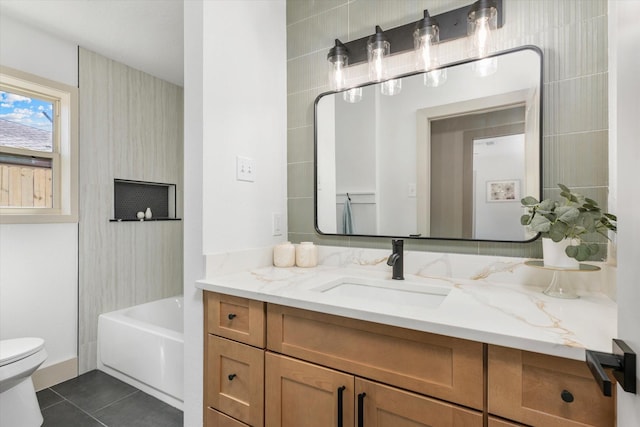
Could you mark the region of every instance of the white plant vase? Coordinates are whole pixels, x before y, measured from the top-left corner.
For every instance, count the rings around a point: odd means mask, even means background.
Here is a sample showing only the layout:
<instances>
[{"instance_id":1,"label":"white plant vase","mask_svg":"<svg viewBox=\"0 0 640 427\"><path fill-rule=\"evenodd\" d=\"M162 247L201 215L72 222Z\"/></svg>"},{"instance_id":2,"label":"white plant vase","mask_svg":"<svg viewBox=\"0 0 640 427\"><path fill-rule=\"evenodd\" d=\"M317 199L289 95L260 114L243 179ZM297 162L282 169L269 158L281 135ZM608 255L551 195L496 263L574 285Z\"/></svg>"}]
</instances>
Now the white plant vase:
<instances>
[{"instance_id":1,"label":"white plant vase","mask_svg":"<svg viewBox=\"0 0 640 427\"><path fill-rule=\"evenodd\" d=\"M572 243L572 239L564 239L558 243L549 238L542 238L543 248L543 258L544 266L548 267L566 269L579 269L580 266L577 260L566 255L565 249ZM579 243L574 241L574 244Z\"/></svg>"}]
</instances>

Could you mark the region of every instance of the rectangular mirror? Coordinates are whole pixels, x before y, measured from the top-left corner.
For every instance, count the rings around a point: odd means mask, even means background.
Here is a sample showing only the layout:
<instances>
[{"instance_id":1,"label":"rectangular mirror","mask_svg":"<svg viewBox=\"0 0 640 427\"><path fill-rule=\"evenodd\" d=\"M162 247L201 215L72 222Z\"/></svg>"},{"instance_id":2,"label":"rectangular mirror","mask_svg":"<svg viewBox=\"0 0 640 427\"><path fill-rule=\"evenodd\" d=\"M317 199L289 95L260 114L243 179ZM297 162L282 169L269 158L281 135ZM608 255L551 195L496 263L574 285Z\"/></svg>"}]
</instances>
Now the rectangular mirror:
<instances>
[{"instance_id":1,"label":"rectangular mirror","mask_svg":"<svg viewBox=\"0 0 640 427\"><path fill-rule=\"evenodd\" d=\"M315 228L321 234L499 241L526 241L532 238L520 224L521 208L520 199L526 195L541 196L541 138L542 54L538 48L527 46L496 54L484 59L456 63L433 71L402 76L391 81L367 85L345 91L320 94L315 103Z\"/></svg>"}]
</instances>

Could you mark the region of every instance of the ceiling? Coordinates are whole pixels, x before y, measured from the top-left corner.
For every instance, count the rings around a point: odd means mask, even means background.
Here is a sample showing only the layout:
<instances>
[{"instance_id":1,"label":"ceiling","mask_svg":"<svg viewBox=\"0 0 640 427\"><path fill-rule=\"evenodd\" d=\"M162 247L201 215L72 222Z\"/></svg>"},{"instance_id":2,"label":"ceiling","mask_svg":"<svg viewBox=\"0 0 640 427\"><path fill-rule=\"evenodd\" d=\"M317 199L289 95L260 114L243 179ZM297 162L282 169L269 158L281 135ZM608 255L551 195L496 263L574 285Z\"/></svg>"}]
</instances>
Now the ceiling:
<instances>
[{"instance_id":1,"label":"ceiling","mask_svg":"<svg viewBox=\"0 0 640 427\"><path fill-rule=\"evenodd\" d=\"M0 14L7 16L112 59L183 87L183 0L0 0Z\"/></svg>"}]
</instances>

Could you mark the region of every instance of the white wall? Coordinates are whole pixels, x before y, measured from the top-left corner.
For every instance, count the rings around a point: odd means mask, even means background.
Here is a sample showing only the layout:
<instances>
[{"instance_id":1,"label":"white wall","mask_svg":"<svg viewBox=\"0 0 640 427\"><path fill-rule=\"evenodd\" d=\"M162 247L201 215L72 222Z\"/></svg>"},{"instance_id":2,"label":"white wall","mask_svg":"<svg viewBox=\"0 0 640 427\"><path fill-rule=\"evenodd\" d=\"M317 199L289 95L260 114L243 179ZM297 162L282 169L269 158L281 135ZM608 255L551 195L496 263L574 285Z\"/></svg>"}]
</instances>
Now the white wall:
<instances>
[{"instance_id":1,"label":"white wall","mask_svg":"<svg viewBox=\"0 0 640 427\"><path fill-rule=\"evenodd\" d=\"M284 0L270 1L227 1L205 2L203 40L204 55L203 64L204 119L203 136L203 213L204 253L270 246L283 240L288 230L283 230L283 236L275 237L271 235L272 213L286 214L286 39L285 6ZM255 183L236 181L236 159L238 155L255 159ZM233 34L232 43L227 39Z\"/></svg>"},{"instance_id":2,"label":"white wall","mask_svg":"<svg viewBox=\"0 0 640 427\"><path fill-rule=\"evenodd\" d=\"M640 256L640 246L637 242L640 238L640 202L638 186L640 155L640 145L638 144L640 107L638 100L640 92L640 84L637 77L640 72L640 57L637 52L640 45L640 28L637 24L637 17L640 13L640 3L636 1L609 1L609 42L610 55L609 70L611 143L616 163L611 176L614 198L617 193L617 214L619 219L617 289L618 313L618 338L625 340L637 354L640 350L640 312L637 307L640 302L640 287L638 281L640 270L638 263ZM618 386L617 397L617 422L619 426L640 426L640 394L626 393ZM636 362L636 369L640 368L640 362ZM637 374L637 384L640 378Z\"/></svg>"},{"instance_id":3,"label":"white wall","mask_svg":"<svg viewBox=\"0 0 640 427\"><path fill-rule=\"evenodd\" d=\"M285 1L228 0L212 2L200 0L185 2L185 193L184 204L185 290L185 403L184 426L202 426L202 296L194 287L194 281L205 276L202 254L271 246L285 239L287 234L286 228L281 236L271 236L271 219L274 212L286 214L286 42ZM255 162L255 183L235 181L235 155L253 158Z\"/></svg>"},{"instance_id":4,"label":"white wall","mask_svg":"<svg viewBox=\"0 0 640 427\"><path fill-rule=\"evenodd\" d=\"M203 356L203 319L202 292L196 289L194 285L195 281L205 276L205 265L203 253L202 213L203 165L202 152L203 138L203 66L203 0L184 2L184 161L184 210L183 214L184 280L184 336L185 340L184 393L184 426L202 426L203 376L202 362Z\"/></svg>"},{"instance_id":5,"label":"white wall","mask_svg":"<svg viewBox=\"0 0 640 427\"><path fill-rule=\"evenodd\" d=\"M29 335L45 338L48 357L42 368L77 356L77 253L78 223L59 224L0 224L0 339ZM0 15L0 64L62 83L77 87L77 46Z\"/></svg>"},{"instance_id":6,"label":"white wall","mask_svg":"<svg viewBox=\"0 0 640 427\"><path fill-rule=\"evenodd\" d=\"M5 339L29 336L37 336L45 339L48 357L43 366L47 366L76 357L77 327L77 224L13 224L0 226L0 338Z\"/></svg>"},{"instance_id":7,"label":"white wall","mask_svg":"<svg viewBox=\"0 0 640 427\"><path fill-rule=\"evenodd\" d=\"M78 74L77 45L68 42L12 19L4 15L0 15L0 64L65 84L76 87L78 86Z\"/></svg>"}]
</instances>

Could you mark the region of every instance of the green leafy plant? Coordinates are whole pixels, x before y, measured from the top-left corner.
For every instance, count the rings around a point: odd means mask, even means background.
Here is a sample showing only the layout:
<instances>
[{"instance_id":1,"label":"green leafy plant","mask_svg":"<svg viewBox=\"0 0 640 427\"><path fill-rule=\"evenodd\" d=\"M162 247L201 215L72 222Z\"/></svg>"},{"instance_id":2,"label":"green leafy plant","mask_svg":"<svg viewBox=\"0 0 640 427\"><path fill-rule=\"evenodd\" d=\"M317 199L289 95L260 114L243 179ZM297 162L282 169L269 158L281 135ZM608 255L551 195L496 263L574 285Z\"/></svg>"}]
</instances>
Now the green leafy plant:
<instances>
[{"instance_id":1,"label":"green leafy plant","mask_svg":"<svg viewBox=\"0 0 640 427\"><path fill-rule=\"evenodd\" d=\"M572 239L572 244L566 248L566 255L582 262L598 252L598 244L586 242L582 239L587 234L598 233L608 238L607 231L617 232L617 217L612 214L603 212L595 201L580 194L572 192L566 185L558 184L561 191L562 201L547 199L540 201L533 197L527 196L521 200L523 207L527 208L528 213L521 216L521 224L528 227L535 232L539 232L541 236L550 238L555 242L559 242L564 239Z\"/></svg>"}]
</instances>

